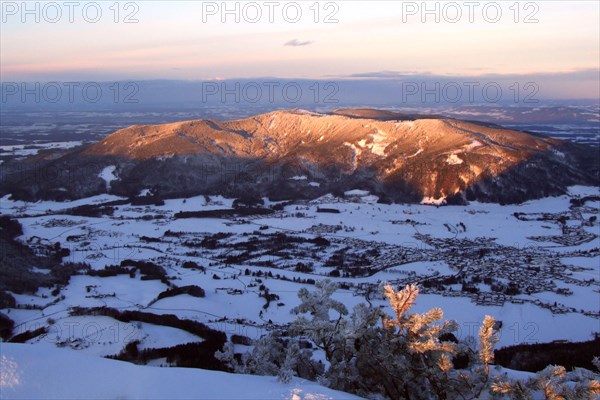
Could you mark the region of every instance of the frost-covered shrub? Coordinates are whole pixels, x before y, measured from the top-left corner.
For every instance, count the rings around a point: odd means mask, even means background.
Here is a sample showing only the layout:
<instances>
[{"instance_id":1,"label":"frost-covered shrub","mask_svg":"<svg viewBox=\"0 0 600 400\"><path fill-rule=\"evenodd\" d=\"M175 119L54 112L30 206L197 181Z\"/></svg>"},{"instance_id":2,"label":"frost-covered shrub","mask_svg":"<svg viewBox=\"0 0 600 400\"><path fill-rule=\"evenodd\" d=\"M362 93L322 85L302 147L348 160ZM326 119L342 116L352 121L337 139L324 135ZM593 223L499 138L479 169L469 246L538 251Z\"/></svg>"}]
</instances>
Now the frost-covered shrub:
<instances>
[{"instance_id":1,"label":"frost-covered shrub","mask_svg":"<svg viewBox=\"0 0 600 400\"><path fill-rule=\"evenodd\" d=\"M525 399L541 398L549 400L592 400L597 399L600 394L600 382L597 380L599 375L583 369L577 369L568 373L564 367L560 366L547 366L543 371L539 372L536 376L525 381L521 380L511 380L505 377L497 377L495 383L491 384L492 393L503 395L503 397L516 400Z\"/></svg>"},{"instance_id":2,"label":"frost-covered shrub","mask_svg":"<svg viewBox=\"0 0 600 400\"><path fill-rule=\"evenodd\" d=\"M340 302L331 297L337 288L336 284L328 280L315 283L316 290L311 292L304 288L299 291L300 305L291 311L299 316L285 332L275 331L257 340L252 351L244 354L235 354L233 343L227 343L223 351L216 354L217 358L230 366L236 372L278 376L282 382L288 382L293 375L316 380L332 388L371 398L412 399L487 399L500 398L530 399L532 391L544 394L546 399L586 399L600 392L600 384L593 379L595 375L580 375L578 384L564 385L564 370L548 370L530 382L512 382L506 378L490 383L490 366L494 359L493 347L497 340L497 325L494 317L486 316L479 333L479 350L473 348L472 344L458 342L452 332L456 331L458 325L453 321L443 321L442 309L434 308L424 313L409 313L420 291L416 285L409 285L399 291L388 285L382 289L393 310L393 316L386 315L381 309L359 304L351 312ZM313 350L299 345L307 339L313 343L317 351L324 356L326 363L313 359ZM468 356L464 369L456 369L453 364L456 355Z\"/></svg>"}]
</instances>

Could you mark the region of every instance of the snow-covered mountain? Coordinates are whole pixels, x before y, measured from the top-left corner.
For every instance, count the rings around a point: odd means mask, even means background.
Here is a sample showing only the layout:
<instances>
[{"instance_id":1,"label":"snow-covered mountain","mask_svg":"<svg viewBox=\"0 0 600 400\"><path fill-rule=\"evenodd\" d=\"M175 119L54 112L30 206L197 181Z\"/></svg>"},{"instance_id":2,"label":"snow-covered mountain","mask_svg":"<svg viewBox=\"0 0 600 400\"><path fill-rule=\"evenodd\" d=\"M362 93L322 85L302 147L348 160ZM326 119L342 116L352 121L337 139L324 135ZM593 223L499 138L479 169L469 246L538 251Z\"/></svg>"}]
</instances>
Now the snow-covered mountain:
<instances>
[{"instance_id":1,"label":"snow-covered mountain","mask_svg":"<svg viewBox=\"0 0 600 400\"><path fill-rule=\"evenodd\" d=\"M203 193L267 195L274 198L315 197L329 192L338 193L355 188L366 189L383 197L399 201L418 202L423 200L463 202L468 199L504 202L518 202L528 199L564 193L567 186L574 184L596 184L598 180L598 160L593 148L504 128L491 124L432 116L399 114L386 111L359 109L323 114L294 110L273 112L235 121L195 120L161 125L133 126L117 131L95 144L46 163L62 173L50 180L40 180L31 185L32 178L25 173L26 179L15 181L8 176L12 191L25 197L79 197L108 191L120 195L135 195L145 188L153 188L154 193L170 196ZM114 174L109 185L102 173L108 166ZM294 179L302 175L308 179Z\"/></svg>"}]
</instances>

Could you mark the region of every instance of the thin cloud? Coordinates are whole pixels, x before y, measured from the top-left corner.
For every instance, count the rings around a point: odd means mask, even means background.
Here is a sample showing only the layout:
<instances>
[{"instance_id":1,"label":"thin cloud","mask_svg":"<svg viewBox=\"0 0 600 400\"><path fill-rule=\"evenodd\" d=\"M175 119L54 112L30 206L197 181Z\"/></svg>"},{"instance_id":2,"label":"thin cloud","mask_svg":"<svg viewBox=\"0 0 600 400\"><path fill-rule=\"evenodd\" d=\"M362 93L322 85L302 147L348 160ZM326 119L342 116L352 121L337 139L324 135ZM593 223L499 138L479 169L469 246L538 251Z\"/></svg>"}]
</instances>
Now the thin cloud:
<instances>
[{"instance_id":1,"label":"thin cloud","mask_svg":"<svg viewBox=\"0 0 600 400\"><path fill-rule=\"evenodd\" d=\"M298 39L294 39L285 43L284 46L294 46L292 47L306 46L311 44L315 42L311 41L299 41Z\"/></svg>"},{"instance_id":2,"label":"thin cloud","mask_svg":"<svg viewBox=\"0 0 600 400\"><path fill-rule=\"evenodd\" d=\"M600 69L594 68L586 68L569 71L545 72L519 73L486 73L487 68L469 68L470 71L485 71L479 74L466 74L448 75L436 74L426 71L422 72L416 71L376 71L357 73L346 75L339 75L338 78L363 78L387 80L391 80L407 78L421 78L431 80L436 79L442 81L457 79L461 80L478 79L521 79L519 80L528 79L534 81L538 80L551 79L561 80L568 79L579 81L597 81L600 73Z\"/></svg>"},{"instance_id":3,"label":"thin cloud","mask_svg":"<svg viewBox=\"0 0 600 400\"><path fill-rule=\"evenodd\" d=\"M350 78L380 78L384 79L401 78L408 76L421 75L428 75L428 72L406 71L401 72L399 71L374 71L370 72L357 73L349 75Z\"/></svg>"}]
</instances>

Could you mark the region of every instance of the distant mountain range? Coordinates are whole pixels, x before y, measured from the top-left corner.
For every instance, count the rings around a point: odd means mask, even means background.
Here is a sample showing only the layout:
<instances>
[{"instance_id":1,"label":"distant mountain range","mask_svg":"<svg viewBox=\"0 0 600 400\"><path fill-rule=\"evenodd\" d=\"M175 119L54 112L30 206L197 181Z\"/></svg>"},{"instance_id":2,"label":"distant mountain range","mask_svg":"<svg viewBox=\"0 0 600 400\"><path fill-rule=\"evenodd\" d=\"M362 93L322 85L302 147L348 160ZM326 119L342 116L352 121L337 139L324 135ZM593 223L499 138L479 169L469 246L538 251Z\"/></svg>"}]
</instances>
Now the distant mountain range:
<instances>
[{"instance_id":1,"label":"distant mountain range","mask_svg":"<svg viewBox=\"0 0 600 400\"><path fill-rule=\"evenodd\" d=\"M106 192L133 197L143 192L158 197L185 196L202 193L210 194L268 196L275 199L313 198L326 193L339 194L351 189L365 189L379 196L382 201L464 203L469 200L476 200L509 203L564 193L567 187L574 184L599 185L599 160L596 148L509 129L494 124L428 115L406 114L370 109L346 109L323 114L300 110L277 111L235 121L195 120L161 125L133 126L117 131L91 146L71 151L56 158L47 154L21 161L18 168L8 162L0 191L22 198L75 198Z\"/></svg>"}]
</instances>

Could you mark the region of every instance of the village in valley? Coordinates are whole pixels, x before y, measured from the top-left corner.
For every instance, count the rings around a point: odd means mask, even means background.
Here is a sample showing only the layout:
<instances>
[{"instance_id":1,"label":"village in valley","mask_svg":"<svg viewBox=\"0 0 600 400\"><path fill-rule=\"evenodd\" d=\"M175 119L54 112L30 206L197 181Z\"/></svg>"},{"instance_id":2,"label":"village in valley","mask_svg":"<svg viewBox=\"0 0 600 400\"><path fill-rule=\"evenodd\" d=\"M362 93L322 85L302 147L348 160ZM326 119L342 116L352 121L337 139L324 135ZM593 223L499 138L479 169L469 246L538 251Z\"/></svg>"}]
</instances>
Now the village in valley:
<instances>
[{"instance_id":1,"label":"village in valley","mask_svg":"<svg viewBox=\"0 0 600 400\"><path fill-rule=\"evenodd\" d=\"M41 317L51 315L47 329L74 315L69 304L81 304L80 295L89 306L121 306L136 310L170 312L213 325L247 333L248 326L261 331L289 322L298 289L328 278L338 283L340 298L349 306L363 302L384 307L385 301L380 288L386 283L399 287L418 283L423 300L421 308L440 302L446 312L460 323L471 324L474 315L495 312L511 329L535 326L535 334L507 335L500 344L565 340L587 340L599 331L600 309L596 303L585 300L600 296L599 197L596 188L574 187L572 194L514 205L475 203L464 206L383 204L366 191L353 190L340 197L329 195L310 201L277 202L266 199L229 199L219 196L199 196L195 198L154 201L134 206L128 200L106 195L71 203L48 203L3 202L3 213L13 214L24 227L22 241L41 254L61 249L63 261L84 267L65 285L58 285L53 289L39 289L36 296L16 295L17 331L30 332L34 321L39 329ZM206 294L206 300L188 297L199 291ZM536 309L537 320L529 318Z\"/></svg>"}]
</instances>

